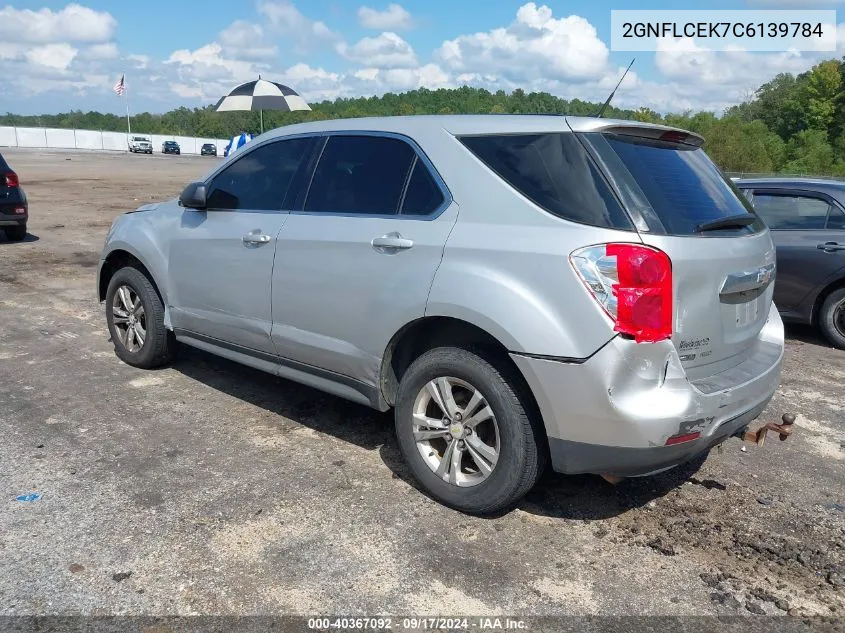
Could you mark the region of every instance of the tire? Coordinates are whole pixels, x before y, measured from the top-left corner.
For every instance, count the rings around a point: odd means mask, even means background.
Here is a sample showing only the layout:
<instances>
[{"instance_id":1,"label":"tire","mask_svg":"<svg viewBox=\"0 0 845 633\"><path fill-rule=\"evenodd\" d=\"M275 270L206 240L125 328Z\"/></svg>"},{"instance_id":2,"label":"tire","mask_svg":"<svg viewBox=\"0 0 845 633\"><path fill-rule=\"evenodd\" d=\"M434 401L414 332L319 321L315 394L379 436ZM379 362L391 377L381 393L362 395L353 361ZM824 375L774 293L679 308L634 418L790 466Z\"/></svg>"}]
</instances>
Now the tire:
<instances>
[{"instance_id":1,"label":"tire","mask_svg":"<svg viewBox=\"0 0 845 633\"><path fill-rule=\"evenodd\" d=\"M841 288L829 294L823 303L819 315L819 323L821 331L827 340L835 347L841 349L845 349L845 288Z\"/></svg>"},{"instance_id":2,"label":"tire","mask_svg":"<svg viewBox=\"0 0 845 633\"><path fill-rule=\"evenodd\" d=\"M5 227L5 231L6 235L9 241L15 241L15 242L24 240L27 234L27 229L26 225L20 225L16 226Z\"/></svg>"},{"instance_id":3,"label":"tire","mask_svg":"<svg viewBox=\"0 0 845 633\"><path fill-rule=\"evenodd\" d=\"M514 369L478 351L452 347L439 347L424 353L409 368L400 382L395 413L395 422L398 444L403 457L414 477L425 490L444 505L472 514L489 514L510 508L532 488L543 473L547 460L547 441L530 395ZM475 432L459 431L465 440L456 440L458 434L419 442L415 435L415 411L441 424L436 415L443 410L427 389L429 382L442 378L453 384L453 399L469 417L464 422L470 421L486 410L483 402L469 411L468 400L473 389L480 393L493 415L475 426ZM457 468L447 467L450 472L439 475L435 472L436 462L442 466L453 442L464 445ZM488 454L494 444L498 447L497 460L486 477L479 465L478 452L479 440ZM461 426L459 422L432 432L439 433L445 428L454 429ZM417 429L420 438L433 431ZM453 422L462 419L460 411L451 417Z\"/></svg>"},{"instance_id":4,"label":"tire","mask_svg":"<svg viewBox=\"0 0 845 633\"><path fill-rule=\"evenodd\" d=\"M111 279L106 294L106 319L116 355L127 364L144 369L150 369L166 364L172 357L176 342L172 333L164 327L164 307L157 291L147 276L138 269L131 267L125 267L118 270ZM127 346L124 329L116 324L116 320L121 321L130 317L138 324L144 332L143 342L138 349L134 349L138 342L135 334L130 335L135 344ZM134 308L134 313L125 309L127 303L120 298L119 289L128 289L131 293L129 302ZM144 308L142 314L138 307Z\"/></svg>"}]
</instances>

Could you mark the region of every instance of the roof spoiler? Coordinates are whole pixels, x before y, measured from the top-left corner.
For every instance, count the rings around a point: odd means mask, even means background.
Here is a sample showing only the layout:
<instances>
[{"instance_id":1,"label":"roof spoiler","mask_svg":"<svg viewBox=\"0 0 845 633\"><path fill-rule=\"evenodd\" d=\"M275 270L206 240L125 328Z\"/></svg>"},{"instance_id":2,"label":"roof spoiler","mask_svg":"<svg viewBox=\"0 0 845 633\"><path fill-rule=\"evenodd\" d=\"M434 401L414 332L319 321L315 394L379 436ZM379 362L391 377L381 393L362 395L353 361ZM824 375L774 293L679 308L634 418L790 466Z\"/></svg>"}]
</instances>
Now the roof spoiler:
<instances>
[{"instance_id":1,"label":"roof spoiler","mask_svg":"<svg viewBox=\"0 0 845 633\"><path fill-rule=\"evenodd\" d=\"M701 147L704 142L704 138L697 134L684 130L662 126L638 125L610 125L601 129L600 131L624 136L629 136L686 145L693 147Z\"/></svg>"}]
</instances>

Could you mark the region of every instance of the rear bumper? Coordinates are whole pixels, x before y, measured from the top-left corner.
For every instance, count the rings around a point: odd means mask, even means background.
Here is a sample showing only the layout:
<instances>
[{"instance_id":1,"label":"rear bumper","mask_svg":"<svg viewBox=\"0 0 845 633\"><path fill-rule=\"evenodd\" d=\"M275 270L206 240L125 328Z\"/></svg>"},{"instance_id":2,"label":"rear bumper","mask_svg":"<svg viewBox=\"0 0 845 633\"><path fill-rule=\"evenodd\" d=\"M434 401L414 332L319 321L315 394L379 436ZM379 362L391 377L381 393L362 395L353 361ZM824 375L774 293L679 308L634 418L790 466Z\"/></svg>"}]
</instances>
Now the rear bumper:
<instances>
[{"instance_id":1,"label":"rear bumper","mask_svg":"<svg viewBox=\"0 0 845 633\"><path fill-rule=\"evenodd\" d=\"M27 205L19 203L12 203L10 204L4 203L0 205L0 227L9 226L17 226L26 225L28 218L28 209ZM15 212L15 208L23 207L25 210L23 214L19 214Z\"/></svg>"},{"instance_id":2,"label":"rear bumper","mask_svg":"<svg viewBox=\"0 0 845 633\"><path fill-rule=\"evenodd\" d=\"M534 393L545 424L554 470L565 473L606 473L624 476L649 474L683 463L710 449L758 417L779 385L783 354L783 326L776 309L771 309L769 318L748 358L735 368L717 375L690 381L671 341L640 345L617 336L590 358L580 363L564 362L511 355ZM700 432L700 439L667 446L666 441L672 436Z\"/></svg>"}]
</instances>

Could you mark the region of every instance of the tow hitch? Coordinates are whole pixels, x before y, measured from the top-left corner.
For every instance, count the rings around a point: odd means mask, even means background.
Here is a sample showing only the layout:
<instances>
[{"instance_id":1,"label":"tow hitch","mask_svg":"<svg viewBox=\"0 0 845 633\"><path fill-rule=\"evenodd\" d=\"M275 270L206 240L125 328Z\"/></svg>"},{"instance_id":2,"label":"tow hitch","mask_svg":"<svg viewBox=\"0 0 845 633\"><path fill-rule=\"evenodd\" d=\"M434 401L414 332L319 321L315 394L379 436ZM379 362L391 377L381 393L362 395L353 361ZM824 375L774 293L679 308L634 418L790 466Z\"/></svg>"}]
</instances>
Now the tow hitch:
<instances>
[{"instance_id":1,"label":"tow hitch","mask_svg":"<svg viewBox=\"0 0 845 633\"><path fill-rule=\"evenodd\" d=\"M763 446L768 431L772 431L778 433L780 441L785 441L793 432L793 425L795 421L795 414L787 413L782 416L782 424L768 423L754 431L746 429L738 432L736 436L747 442L754 442L759 446Z\"/></svg>"}]
</instances>

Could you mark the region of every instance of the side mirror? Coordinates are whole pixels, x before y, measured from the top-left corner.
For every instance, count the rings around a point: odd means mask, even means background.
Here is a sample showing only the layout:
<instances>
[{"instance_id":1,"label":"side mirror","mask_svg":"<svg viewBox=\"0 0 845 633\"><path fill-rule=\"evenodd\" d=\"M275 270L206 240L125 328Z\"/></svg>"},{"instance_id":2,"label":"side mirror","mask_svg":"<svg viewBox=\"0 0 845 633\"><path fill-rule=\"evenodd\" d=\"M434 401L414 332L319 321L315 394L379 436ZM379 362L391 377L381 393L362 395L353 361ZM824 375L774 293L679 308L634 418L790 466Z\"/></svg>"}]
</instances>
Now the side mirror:
<instances>
[{"instance_id":1,"label":"side mirror","mask_svg":"<svg viewBox=\"0 0 845 633\"><path fill-rule=\"evenodd\" d=\"M188 185L181 194L179 200L180 205L187 208L198 209L205 209L207 205L207 192L205 184L201 182L195 182Z\"/></svg>"}]
</instances>

